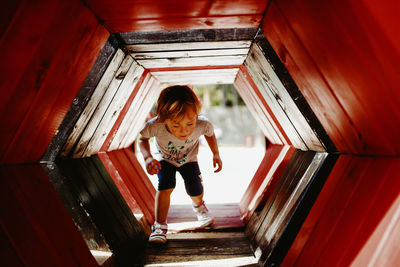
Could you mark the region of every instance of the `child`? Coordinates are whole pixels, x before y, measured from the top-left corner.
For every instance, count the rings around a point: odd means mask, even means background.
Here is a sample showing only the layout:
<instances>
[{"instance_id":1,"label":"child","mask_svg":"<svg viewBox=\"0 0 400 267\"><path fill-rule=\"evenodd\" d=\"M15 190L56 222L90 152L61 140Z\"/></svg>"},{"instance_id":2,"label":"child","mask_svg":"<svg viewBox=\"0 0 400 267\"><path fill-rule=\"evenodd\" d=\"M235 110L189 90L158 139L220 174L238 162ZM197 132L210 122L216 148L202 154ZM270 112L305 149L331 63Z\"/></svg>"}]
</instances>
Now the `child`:
<instances>
[{"instance_id":1,"label":"child","mask_svg":"<svg viewBox=\"0 0 400 267\"><path fill-rule=\"evenodd\" d=\"M199 146L199 137L203 134L213 154L213 164L216 172L220 171L222 167L222 162L219 155L218 147L212 124L205 118L198 115L201 108L201 104L192 89L187 86L172 86L163 90L158 98L156 111L157 116L148 121L143 129L140 133L139 146L144 158L147 172L151 175L158 174L158 189L155 201L155 216L156 221L152 227L152 232L149 238L149 242L154 244L163 244L167 241L166 234L168 229L166 221L170 204L170 196L176 184L175 175L178 170L184 180L186 191L193 201L193 208L202 227L210 226L214 220L209 214L206 206L203 200L203 188L201 175L197 161L197 157ZM156 140L157 153L153 157L150 151L149 139L154 136Z\"/></svg>"}]
</instances>

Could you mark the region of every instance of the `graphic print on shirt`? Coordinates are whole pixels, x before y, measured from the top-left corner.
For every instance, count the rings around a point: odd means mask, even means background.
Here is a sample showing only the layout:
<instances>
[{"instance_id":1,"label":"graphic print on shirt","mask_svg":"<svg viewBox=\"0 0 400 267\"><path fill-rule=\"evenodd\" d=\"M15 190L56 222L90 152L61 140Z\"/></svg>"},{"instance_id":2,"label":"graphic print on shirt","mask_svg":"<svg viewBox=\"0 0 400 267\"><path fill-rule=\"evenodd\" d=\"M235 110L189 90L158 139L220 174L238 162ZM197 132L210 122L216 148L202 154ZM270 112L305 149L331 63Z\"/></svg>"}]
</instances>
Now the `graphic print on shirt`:
<instances>
[{"instance_id":1,"label":"graphic print on shirt","mask_svg":"<svg viewBox=\"0 0 400 267\"><path fill-rule=\"evenodd\" d=\"M170 140L167 147L166 145L165 149L168 151L168 155L163 155L163 158L166 159L177 162L178 164L182 164L186 162L187 158L187 156L185 153L182 158L181 156L182 152L182 149L184 149L184 146L174 146L174 145Z\"/></svg>"}]
</instances>

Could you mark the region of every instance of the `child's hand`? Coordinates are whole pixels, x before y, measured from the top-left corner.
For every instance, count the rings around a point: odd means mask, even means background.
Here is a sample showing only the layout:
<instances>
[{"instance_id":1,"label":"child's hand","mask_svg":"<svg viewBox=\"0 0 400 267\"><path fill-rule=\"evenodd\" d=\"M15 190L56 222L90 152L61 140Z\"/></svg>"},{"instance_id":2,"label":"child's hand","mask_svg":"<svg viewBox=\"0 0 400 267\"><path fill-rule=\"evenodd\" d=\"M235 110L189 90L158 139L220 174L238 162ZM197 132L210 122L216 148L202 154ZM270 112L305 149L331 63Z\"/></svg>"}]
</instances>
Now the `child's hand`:
<instances>
[{"instance_id":1,"label":"child's hand","mask_svg":"<svg viewBox=\"0 0 400 267\"><path fill-rule=\"evenodd\" d=\"M214 154L213 159L213 166L214 168L218 167L215 171L214 169L214 173L215 173L219 172L222 168L222 161L219 155L220 154Z\"/></svg>"},{"instance_id":2,"label":"child's hand","mask_svg":"<svg viewBox=\"0 0 400 267\"><path fill-rule=\"evenodd\" d=\"M160 168L161 170L161 166L160 162L151 157L148 157L145 161L146 168L147 172L151 175L159 173L158 172Z\"/></svg>"}]
</instances>

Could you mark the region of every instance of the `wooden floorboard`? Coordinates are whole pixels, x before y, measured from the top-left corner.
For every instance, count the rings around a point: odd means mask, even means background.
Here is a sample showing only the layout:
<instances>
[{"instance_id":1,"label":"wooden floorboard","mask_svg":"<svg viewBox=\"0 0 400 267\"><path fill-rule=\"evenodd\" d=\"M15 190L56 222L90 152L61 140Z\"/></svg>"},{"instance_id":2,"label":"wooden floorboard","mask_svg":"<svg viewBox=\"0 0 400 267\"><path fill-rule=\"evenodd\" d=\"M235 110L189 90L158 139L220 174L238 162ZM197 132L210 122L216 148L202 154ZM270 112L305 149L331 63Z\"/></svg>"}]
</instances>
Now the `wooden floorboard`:
<instances>
[{"instance_id":1,"label":"wooden floorboard","mask_svg":"<svg viewBox=\"0 0 400 267\"><path fill-rule=\"evenodd\" d=\"M208 231L212 230L217 231L244 231L244 223L240 219L240 215L239 211L238 204L213 204L207 205L209 211L214 217L214 223L210 227L204 228L200 228L197 219L196 215L192 209L191 205L171 205L169 212L167 222L168 220L169 233L183 232L198 231Z\"/></svg>"},{"instance_id":2,"label":"wooden floorboard","mask_svg":"<svg viewBox=\"0 0 400 267\"><path fill-rule=\"evenodd\" d=\"M249 241L244 233L244 224L240 219L240 215L237 204L217 204L213 205L208 205L208 209L214 217L215 221L213 225L204 229L196 227L197 219L190 205L172 205L169 212L168 219L168 224L169 228L167 237L168 241L166 245L153 247L148 245L145 252L145 261L147 266L247 266L258 263L251 248Z\"/></svg>"}]
</instances>

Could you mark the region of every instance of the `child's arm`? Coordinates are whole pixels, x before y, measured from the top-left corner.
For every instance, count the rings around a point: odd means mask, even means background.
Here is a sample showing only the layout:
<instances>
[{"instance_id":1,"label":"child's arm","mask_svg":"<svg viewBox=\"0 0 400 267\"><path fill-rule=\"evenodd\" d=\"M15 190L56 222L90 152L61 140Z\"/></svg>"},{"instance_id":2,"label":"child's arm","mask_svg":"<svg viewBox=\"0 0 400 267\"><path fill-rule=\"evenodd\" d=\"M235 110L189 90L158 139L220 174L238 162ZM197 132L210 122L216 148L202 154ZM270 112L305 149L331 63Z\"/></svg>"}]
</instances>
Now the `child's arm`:
<instances>
[{"instance_id":1,"label":"child's arm","mask_svg":"<svg viewBox=\"0 0 400 267\"><path fill-rule=\"evenodd\" d=\"M150 151L149 138L146 138L143 137L139 138L139 147L145 161L146 169L147 171L150 175L157 174L159 169L161 169L161 165L160 162L154 159Z\"/></svg>"},{"instance_id":2,"label":"child's arm","mask_svg":"<svg viewBox=\"0 0 400 267\"><path fill-rule=\"evenodd\" d=\"M217 141L217 140L214 133L212 136L208 136L204 135L205 138L213 154L213 164L214 168L218 166L218 168L213 172L219 172L222 168L222 161L220 157L219 152Z\"/></svg>"}]
</instances>

